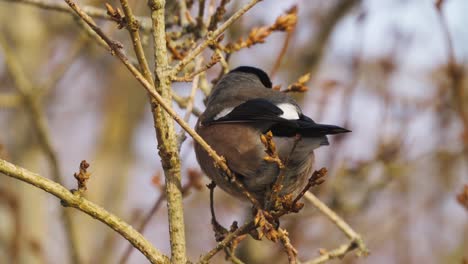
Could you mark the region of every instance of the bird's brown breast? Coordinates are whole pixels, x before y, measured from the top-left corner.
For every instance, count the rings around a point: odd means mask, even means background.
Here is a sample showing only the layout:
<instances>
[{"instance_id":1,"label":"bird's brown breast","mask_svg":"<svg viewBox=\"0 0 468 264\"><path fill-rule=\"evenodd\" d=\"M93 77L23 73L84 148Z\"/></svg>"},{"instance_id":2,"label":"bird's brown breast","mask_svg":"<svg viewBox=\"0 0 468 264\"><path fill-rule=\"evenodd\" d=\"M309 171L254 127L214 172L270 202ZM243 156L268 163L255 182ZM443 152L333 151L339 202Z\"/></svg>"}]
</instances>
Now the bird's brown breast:
<instances>
[{"instance_id":1,"label":"bird's brown breast","mask_svg":"<svg viewBox=\"0 0 468 264\"><path fill-rule=\"evenodd\" d=\"M248 124L220 124L205 126L197 123L196 130L217 153L225 158L230 169L239 176L239 179L244 185L259 201L263 201L266 191L276 180L280 171L275 163L267 162L264 159L265 155L265 148L261 142L259 130ZM307 178L311 173L313 162L313 154L311 151L305 155L302 153L291 156L286 168L282 173L286 174L282 194L297 193L305 184ZM198 161L203 171L218 185L227 192L237 197L242 197L241 193L234 187L214 164L212 160L201 146L195 143L195 150ZM281 153L288 153L293 144L284 144L284 142L277 142L280 157L285 155ZM302 141L298 144L304 144Z\"/></svg>"}]
</instances>

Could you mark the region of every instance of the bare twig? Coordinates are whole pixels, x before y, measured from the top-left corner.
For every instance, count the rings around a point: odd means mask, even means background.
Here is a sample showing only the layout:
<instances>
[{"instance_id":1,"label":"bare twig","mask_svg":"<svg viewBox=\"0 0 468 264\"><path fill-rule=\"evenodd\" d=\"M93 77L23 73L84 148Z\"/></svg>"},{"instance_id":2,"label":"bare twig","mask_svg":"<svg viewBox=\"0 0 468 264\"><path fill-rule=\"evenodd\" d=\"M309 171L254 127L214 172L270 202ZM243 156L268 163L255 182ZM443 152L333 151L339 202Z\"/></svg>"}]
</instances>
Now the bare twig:
<instances>
[{"instance_id":1,"label":"bare twig","mask_svg":"<svg viewBox=\"0 0 468 264\"><path fill-rule=\"evenodd\" d=\"M193 81L195 77L196 77L207 70L215 65L221 60L221 56L218 55L220 54L214 53L211 58L209 62L202 67L196 66L194 71L190 74L180 77L176 76L171 78L173 81L182 82L188 82Z\"/></svg>"},{"instance_id":2,"label":"bare twig","mask_svg":"<svg viewBox=\"0 0 468 264\"><path fill-rule=\"evenodd\" d=\"M272 69L269 75L273 78L276 74L277 70L278 71L281 64L283 58L286 53L287 50L291 39L295 30L297 22L295 22L293 27L289 30L288 30L284 40L283 45ZM297 17L298 8L297 10L297 5L293 5L287 12L289 14L293 14Z\"/></svg>"},{"instance_id":3,"label":"bare twig","mask_svg":"<svg viewBox=\"0 0 468 264\"><path fill-rule=\"evenodd\" d=\"M188 98L188 100L186 108L186 112L184 117L184 121L187 122L189 121L194 105L195 96L197 91L199 87L200 73L206 71L210 66L212 61L210 61L210 62L199 70L194 71L199 73L195 75L194 76L193 78L191 92ZM203 61L201 57L200 59L196 60L195 64L195 69L199 69Z\"/></svg>"},{"instance_id":4,"label":"bare twig","mask_svg":"<svg viewBox=\"0 0 468 264\"><path fill-rule=\"evenodd\" d=\"M218 243L216 247L211 250L206 254L200 257L200 259L198 263L203 264L208 263L209 260L220 251L225 248L237 237L243 234L247 233L251 230L255 228L253 221L249 221L242 226L237 229L233 232L228 233L226 236L222 241Z\"/></svg>"},{"instance_id":5,"label":"bare twig","mask_svg":"<svg viewBox=\"0 0 468 264\"><path fill-rule=\"evenodd\" d=\"M152 246L152 244L148 241L139 233L129 225L116 216L111 214L101 207L93 203L78 195L75 195L71 192L61 185L46 178L10 163L4 160L0 159L0 172L6 175L30 184L55 196L61 200L64 205L75 208L102 222L120 234L132 244L136 248L141 252L153 263L169 263L169 259Z\"/></svg>"},{"instance_id":6,"label":"bare twig","mask_svg":"<svg viewBox=\"0 0 468 264\"><path fill-rule=\"evenodd\" d=\"M120 0L122 7L126 20L126 27L130 34L135 53L137 57L138 62L143 74L149 83L153 83L153 77L150 71L144 51L140 36L138 29L139 29L139 24L132 11L127 0Z\"/></svg>"},{"instance_id":7,"label":"bare twig","mask_svg":"<svg viewBox=\"0 0 468 264\"><path fill-rule=\"evenodd\" d=\"M186 112L184 116L184 121L188 123L194 109L194 102L196 93L199 88L200 75L195 75L193 79L192 84L191 92L187 100L186 111ZM181 129L181 130L178 134L178 142L179 152L182 145L182 144L186 139L186 137L185 130ZM195 72L200 68L202 61L203 63L203 58L200 57L196 59L195 66Z\"/></svg>"},{"instance_id":8,"label":"bare twig","mask_svg":"<svg viewBox=\"0 0 468 264\"><path fill-rule=\"evenodd\" d=\"M158 198L149 212L138 227L137 228L138 232L143 233L150 220L158 210L160 208L166 197L165 191L164 193L163 191L160 196ZM128 260L134 247L130 246L128 247L127 247L119 262L118 263L122 264L127 263Z\"/></svg>"},{"instance_id":9,"label":"bare twig","mask_svg":"<svg viewBox=\"0 0 468 264\"><path fill-rule=\"evenodd\" d=\"M310 192L308 192L303 196L311 203L320 211L328 217L353 243L355 243L358 249L360 254L365 256L369 254L369 251L363 240L359 234L357 233L342 219L333 211L316 197L315 195Z\"/></svg>"},{"instance_id":10,"label":"bare twig","mask_svg":"<svg viewBox=\"0 0 468 264\"><path fill-rule=\"evenodd\" d=\"M276 60L272 69L270 72L270 77L272 78L275 76L281 65L281 63L284 57L289 46L290 41L293 35L294 31L289 31L291 32L287 32L281 49Z\"/></svg>"},{"instance_id":11,"label":"bare twig","mask_svg":"<svg viewBox=\"0 0 468 264\"><path fill-rule=\"evenodd\" d=\"M149 222L159 209L166 198L166 193L162 192L150 210L138 226L137 229L138 232L143 234L145 230L149 223ZM189 182L183 187L182 188L182 192L185 197L189 192L189 191L192 187L196 188L200 188L197 186L198 182L199 179L193 177L189 178ZM127 263L129 257L134 247L130 246L128 246L118 263L122 264ZM161 187L162 190L165 187Z\"/></svg>"},{"instance_id":12,"label":"bare twig","mask_svg":"<svg viewBox=\"0 0 468 264\"><path fill-rule=\"evenodd\" d=\"M219 21L221 21L223 17L226 12L226 5L231 1L229 0L221 0L221 2L214 13L209 19L207 22L209 23L208 30L211 31L215 30L217 25Z\"/></svg>"},{"instance_id":13,"label":"bare twig","mask_svg":"<svg viewBox=\"0 0 468 264\"><path fill-rule=\"evenodd\" d=\"M330 260L338 258L342 258L349 252L355 249L356 248L356 244L352 240L351 242L344 244L333 250L329 251L320 250L320 252L321 256L311 260L304 263L302 264L319 264L324 263Z\"/></svg>"},{"instance_id":14,"label":"bare twig","mask_svg":"<svg viewBox=\"0 0 468 264\"><path fill-rule=\"evenodd\" d=\"M310 178L309 178L308 182L301 192L297 196L293 201L293 206L295 206L302 197L308 192L311 187L320 185L321 184L326 180L324 178L327 173L328 172L326 168L322 168L319 170L314 172Z\"/></svg>"},{"instance_id":15,"label":"bare twig","mask_svg":"<svg viewBox=\"0 0 468 264\"><path fill-rule=\"evenodd\" d=\"M187 13L188 13L187 8L186 1L184 0L180 0L179 2L178 0L179 8L179 14L180 24L182 27L186 27L189 23L188 24Z\"/></svg>"},{"instance_id":16,"label":"bare twig","mask_svg":"<svg viewBox=\"0 0 468 264\"><path fill-rule=\"evenodd\" d=\"M296 264L297 262L297 256L298 252L297 251L292 245L290 241L288 232L285 230L281 228L278 228L279 238L279 239L283 246L287 254L288 258L290 264Z\"/></svg>"}]
</instances>

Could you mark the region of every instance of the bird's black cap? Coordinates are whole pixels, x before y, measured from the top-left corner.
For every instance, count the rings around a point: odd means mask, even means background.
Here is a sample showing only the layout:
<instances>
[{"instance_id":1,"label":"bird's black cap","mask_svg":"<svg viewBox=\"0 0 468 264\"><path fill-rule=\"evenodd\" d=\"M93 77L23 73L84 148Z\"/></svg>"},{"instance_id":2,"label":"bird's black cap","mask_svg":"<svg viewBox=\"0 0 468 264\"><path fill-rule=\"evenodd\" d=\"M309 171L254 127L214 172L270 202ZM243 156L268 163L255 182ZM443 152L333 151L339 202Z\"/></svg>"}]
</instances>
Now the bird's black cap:
<instances>
[{"instance_id":1,"label":"bird's black cap","mask_svg":"<svg viewBox=\"0 0 468 264\"><path fill-rule=\"evenodd\" d=\"M241 72L253 74L257 76L260 80L263 85L268 88L272 88L272 83L267 73L260 69L255 67L247 66L241 66L232 70L231 73L234 72Z\"/></svg>"}]
</instances>

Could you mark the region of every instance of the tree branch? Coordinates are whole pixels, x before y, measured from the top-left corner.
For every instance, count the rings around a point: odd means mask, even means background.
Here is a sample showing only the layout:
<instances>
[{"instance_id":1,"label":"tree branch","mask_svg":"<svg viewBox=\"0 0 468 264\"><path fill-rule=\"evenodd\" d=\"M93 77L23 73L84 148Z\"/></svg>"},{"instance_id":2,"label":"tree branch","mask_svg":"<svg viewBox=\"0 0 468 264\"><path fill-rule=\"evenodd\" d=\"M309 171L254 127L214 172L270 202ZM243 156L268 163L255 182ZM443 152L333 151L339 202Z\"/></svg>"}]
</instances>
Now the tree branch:
<instances>
[{"instance_id":1,"label":"tree branch","mask_svg":"<svg viewBox=\"0 0 468 264\"><path fill-rule=\"evenodd\" d=\"M55 196L60 199L63 205L77 209L102 222L120 234L142 253L153 263L169 263L169 259L164 255L152 246L152 244L148 241L139 233L128 224L116 216L108 212L103 208L80 196L74 194L61 185L46 178L10 163L4 160L0 159L0 172L13 178L26 182Z\"/></svg>"},{"instance_id":2,"label":"tree branch","mask_svg":"<svg viewBox=\"0 0 468 264\"><path fill-rule=\"evenodd\" d=\"M152 109L158 144L159 154L164 171L166 183L166 198L168 210L170 243L171 245L171 262L184 264L187 263L184 219L182 199L183 197L181 183L181 162L178 150L178 142L173 120L156 99L151 98L152 102ZM169 107L172 99L171 90L171 83L170 76L167 75L169 64L167 54L165 24L165 0L149 0L148 5L151 11L151 16L153 24L153 40L155 67L155 85L156 91L168 105Z\"/></svg>"}]
</instances>

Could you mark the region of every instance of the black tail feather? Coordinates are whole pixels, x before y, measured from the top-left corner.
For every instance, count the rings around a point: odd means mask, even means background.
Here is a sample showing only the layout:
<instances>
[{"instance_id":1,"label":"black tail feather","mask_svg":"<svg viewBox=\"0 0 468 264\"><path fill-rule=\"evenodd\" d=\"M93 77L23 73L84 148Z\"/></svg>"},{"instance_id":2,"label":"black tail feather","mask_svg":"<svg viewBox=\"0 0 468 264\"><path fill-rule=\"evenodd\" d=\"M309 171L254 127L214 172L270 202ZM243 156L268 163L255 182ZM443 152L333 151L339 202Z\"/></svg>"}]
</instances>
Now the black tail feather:
<instances>
[{"instance_id":1,"label":"black tail feather","mask_svg":"<svg viewBox=\"0 0 468 264\"><path fill-rule=\"evenodd\" d=\"M331 135L351 132L350 130L337 126L333 125L319 124L313 123L315 124L307 123L309 124L300 125L297 132L303 136L308 137Z\"/></svg>"}]
</instances>

